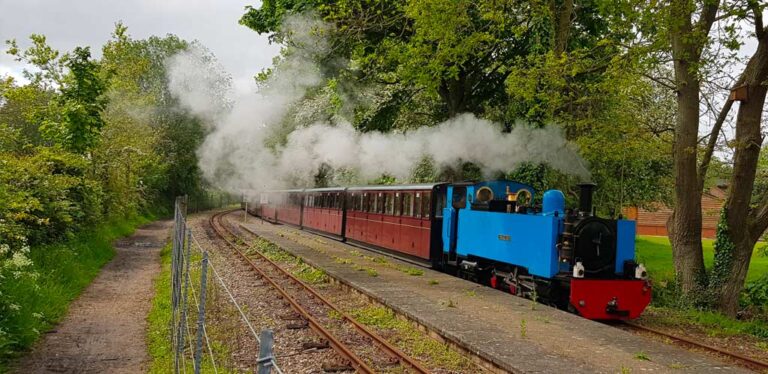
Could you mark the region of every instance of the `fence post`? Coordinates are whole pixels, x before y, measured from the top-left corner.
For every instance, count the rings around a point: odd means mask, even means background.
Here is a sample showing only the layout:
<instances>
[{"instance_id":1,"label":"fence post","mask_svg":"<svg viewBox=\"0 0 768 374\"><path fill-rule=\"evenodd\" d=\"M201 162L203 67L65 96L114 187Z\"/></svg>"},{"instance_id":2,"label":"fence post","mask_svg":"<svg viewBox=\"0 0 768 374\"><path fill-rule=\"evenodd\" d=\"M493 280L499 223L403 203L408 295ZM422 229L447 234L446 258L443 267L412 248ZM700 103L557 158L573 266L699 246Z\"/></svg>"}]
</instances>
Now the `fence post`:
<instances>
[{"instance_id":1,"label":"fence post","mask_svg":"<svg viewBox=\"0 0 768 374\"><path fill-rule=\"evenodd\" d=\"M178 303L178 298L177 275L178 266L177 266L179 254L178 249L180 244L179 241L179 233L181 222L179 204L179 199L177 196L174 206L175 217L172 247L171 278L172 295L171 296L172 300L171 326L171 336L172 348L176 348L179 344L177 330L177 322L176 315ZM179 357L175 353L174 358L174 373L179 373Z\"/></svg>"},{"instance_id":2,"label":"fence post","mask_svg":"<svg viewBox=\"0 0 768 374\"><path fill-rule=\"evenodd\" d=\"M201 286L198 312L197 327L197 336L194 359L195 363L195 374L200 374L202 355L202 341L204 332L205 314L206 291L208 260L208 252L204 250L203 255L201 269Z\"/></svg>"},{"instance_id":3,"label":"fence post","mask_svg":"<svg viewBox=\"0 0 768 374\"><path fill-rule=\"evenodd\" d=\"M181 293L181 312L180 321L178 325L177 339L176 358L184 354L185 340L185 331L187 324L188 291L190 278L191 248L192 234L191 229L187 228L186 251L182 258L186 261L182 261L182 272L184 279L183 290Z\"/></svg>"},{"instance_id":4,"label":"fence post","mask_svg":"<svg viewBox=\"0 0 768 374\"><path fill-rule=\"evenodd\" d=\"M272 366L272 362L274 358L272 353L273 343L273 331L269 329L265 329L260 332L260 336L259 355L257 363L257 374L270 374Z\"/></svg>"}]
</instances>

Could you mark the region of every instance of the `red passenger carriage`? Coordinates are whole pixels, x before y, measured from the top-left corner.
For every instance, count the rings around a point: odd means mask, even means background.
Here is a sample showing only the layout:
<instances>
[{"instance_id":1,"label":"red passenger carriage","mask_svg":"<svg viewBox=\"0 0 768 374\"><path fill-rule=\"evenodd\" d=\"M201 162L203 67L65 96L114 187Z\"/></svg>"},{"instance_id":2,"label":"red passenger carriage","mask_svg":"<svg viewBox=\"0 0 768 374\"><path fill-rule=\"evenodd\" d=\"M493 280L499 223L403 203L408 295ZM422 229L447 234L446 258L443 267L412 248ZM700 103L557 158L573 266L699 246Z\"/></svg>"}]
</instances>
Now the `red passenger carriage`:
<instances>
[{"instance_id":1,"label":"red passenger carriage","mask_svg":"<svg viewBox=\"0 0 768 374\"><path fill-rule=\"evenodd\" d=\"M304 191L304 201L301 226L306 229L320 232L338 237L343 237L344 202L345 188L322 188L320 189L309 189Z\"/></svg>"},{"instance_id":2,"label":"red passenger carriage","mask_svg":"<svg viewBox=\"0 0 768 374\"><path fill-rule=\"evenodd\" d=\"M425 261L430 259L434 211L433 206L433 189L437 186L429 183L428 185L384 186L349 188L347 192L347 208L345 238L349 240L381 248Z\"/></svg>"},{"instance_id":3,"label":"red passenger carriage","mask_svg":"<svg viewBox=\"0 0 768 374\"><path fill-rule=\"evenodd\" d=\"M268 221L286 223L376 249L382 249L410 259L428 263L431 259L438 258L442 247L441 233L442 221L441 215L444 202L439 191L444 191L445 184L419 184L415 185L382 186L273 191L261 193L259 203L251 210Z\"/></svg>"}]
</instances>

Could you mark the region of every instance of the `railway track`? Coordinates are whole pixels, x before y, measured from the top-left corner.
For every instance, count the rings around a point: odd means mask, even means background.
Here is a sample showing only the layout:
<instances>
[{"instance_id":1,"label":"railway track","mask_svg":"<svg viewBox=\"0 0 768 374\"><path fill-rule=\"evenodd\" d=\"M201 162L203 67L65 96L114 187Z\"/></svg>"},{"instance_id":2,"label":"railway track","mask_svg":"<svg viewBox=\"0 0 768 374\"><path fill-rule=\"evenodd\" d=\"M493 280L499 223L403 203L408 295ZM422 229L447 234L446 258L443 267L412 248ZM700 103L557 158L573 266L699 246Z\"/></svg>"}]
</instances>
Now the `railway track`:
<instances>
[{"instance_id":1,"label":"railway track","mask_svg":"<svg viewBox=\"0 0 768 374\"><path fill-rule=\"evenodd\" d=\"M308 285L258 251L252 252L253 257L249 257L241 249L245 246L241 243L240 236L223 222L223 217L230 212L219 212L210 217L209 224L217 236L281 295L308 326L328 342L329 346L348 362L353 369L361 373L372 373L388 371L418 373L430 373L427 369L400 350L338 308Z\"/></svg>"},{"instance_id":2,"label":"railway track","mask_svg":"<svg viewBox=\"0 0 768 374\"><path fill-rule=\"evenodd\" d=\"M768 363L751 358L737 353L731 352L712 346L705 344L683 337L659 330L640 325L628 321L624 321L619 325L626 327L630 330L643 332L662 337L666 339L670 339L678 343L678 344L705 351L726 357L742 366L756 371L762 373L768 373Z\"/></svg>"}]
</instances>

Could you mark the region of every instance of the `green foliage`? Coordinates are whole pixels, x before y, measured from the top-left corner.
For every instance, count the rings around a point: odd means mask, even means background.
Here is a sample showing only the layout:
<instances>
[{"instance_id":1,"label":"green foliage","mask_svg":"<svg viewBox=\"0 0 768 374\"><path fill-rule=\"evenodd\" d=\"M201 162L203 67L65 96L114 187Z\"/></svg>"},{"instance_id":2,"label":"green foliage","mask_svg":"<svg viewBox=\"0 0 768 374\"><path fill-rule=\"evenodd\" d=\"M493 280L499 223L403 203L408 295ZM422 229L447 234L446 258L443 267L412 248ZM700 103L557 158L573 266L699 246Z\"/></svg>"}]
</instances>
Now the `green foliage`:
<instances>
[{"instance_id":1,"label":"green foliage","mask_svg":"<svg viewBox=\"0 0 768 374\"><path fill-rule=\"evenodd\" d=\"M754 307L758 312L768 318L768 274L766 274L761 277L753 281L746 284L743 294L743 305L749 307Z\"/></svg>"},{"instance_id":2,"label":"green foliage","mask_svg":"<svg viewBox=\"0 0 768 374\"><path fill-rule=\"evenodd\" d=\"M521 120L541 126L560 124L569 139L578 144L593 173L592 178L599 186L594 202L606 213L629 206L669 200L671 170L669 134L656 129L669 127L675 101L663 89L644 78L639 54L628 53L625 46L637 37L633 23L639 15L633 2L608 3L591 0L577 1L565 29L558 21L566 10L546 2L503 1L387 0L375 1L343 0L328 4L316 1L266 0L260 8L249 7L240 22L260 33L275 33L270 37L288 43L283 55L295 53L290 29L297 22L291 16L319 17L329 25L325 31L331 54L318 62L326 80L295 104L288 116L286 132L314 121L344 119L361 131L404 131L434 124L465 111L501 123L506 131ZM427 158L415 165L410 182L480 180L484 172L471 163L461 163L439 170ZM505 176L528 182L541 189L554 188L569 190L576 180L550 170L546 165L525 165L517 170L508 170ZM317 186L328 185L355 178L336 178L339 171L327 169L318 173ZM385 178L369 182L390 182Z\"/></svg>"},{"instance_id":3,"label":"green foliage","mask_svg":"<svg viewBox=\"0 0 768 374\"><path fill-rule=\"evenodd\" d=\"M705 302L710 301L708 292L702 294L702 300L694 300L682 297L679 286L674 279L674 270L671 245L668 238L644 236L636 239L636 253L638 260L646 266L654 284L654 292L653 305L687 309L691 307L698 301ZM748 313L758 315L765 315L765 309L768 304L768 279L764 276L768 271L768 257L761 255L761 248L766 244L758 243L755 247L747 277L747 285L742 295L741 303ZM714 267L716 255L715 246L716 240L702 239L705 263L708 268Z\"/></svg>"},{"instance_id":4,"label":"green foliage","mask_svg":"<svg viewBox=\"0 0 768 374\"><path fill-rule=\"evenodd\" d=\"M730 237L729 228L727 221L727 210L725 206L721 209L721 213L716 230L716 238L714 242L714 260L709 279L709 285L710 291L717 295L719 294L720 290L727 281L729 279L734 258L733 259L734 252L736 247Z\"/></svg>"},{"instance_id":5,"label":"green foliage","mask_svg":"<svg viewBox=\"0 0 768 374\"><path fill-rule=\"evenodd\" d=\"M748 318L738 319L729 317L717 312L690 308L685 309L664 307L651 306L648 310L648 319L653 321L654 324L668 325L677 328L684 328L693 327L704 330L708 334L714 336L730 336L747 335L761 339L768 339L768 322L764 318Z\"/></svg>"},{"instance_id":6,"label":"green foliage","mask_svg":"<svg viewBox=\"0 0 768 374\"><path fill-rule=\"evenodd\" d=\"M29 81L23 85L8 77L0 77L0 237L0 362L29 346L40 334L63 315L69 302L88 284L100 267L112 257L111 240L130 231L142 219L130 218L168 205L176 195L189 194L192 202L209 200L202 183L195 153L204 135L202 122L179 108L168 87L166 59L190 47L188 43L174 36L132 40L123 24L117 24L111 41L105 45L102 59L93 59L88 48L77 48L63 55L48 45L44 36L32 34L30 47L22 50L14 40L8 42L8 54L33 68L23 73Z\"/></svg>"},{"instance_id":7,"label":"green foliage","mask_svg":"<svg viewBox=\"0 0 768 374\"><path fill-rule=\"evenodd\" d=\"M34 245L44 242L69 238L80 229L99 221L101 217L101 202L102 196L99 184L86 176L88 163L81 157L56 148L38 147L27 153L17 154L0 152L0 196L4 202L0 207L0 243L8 243L14 248L28 241Z\"/></svg>"},{"instance_id":8,"label":"green foliage","mask_svg":"<svg viewBox=\"0 0 768 374\"><path fill-rule=\"evenodd\" d=\"M42 131L49 134L49 138L74 153L83 154L91 149L96 145L101 130L105 124L101 114L106 105L106 101L103 95L106 89L106 82L100 77L98 64L90 59L90 51L88 47L78 47L69 55L65 56L64 63L69 72L62 80L61 94L57 98L56 103L59 114L60 123L47 122L43 124Z\"/></svg>"}]
</instances>

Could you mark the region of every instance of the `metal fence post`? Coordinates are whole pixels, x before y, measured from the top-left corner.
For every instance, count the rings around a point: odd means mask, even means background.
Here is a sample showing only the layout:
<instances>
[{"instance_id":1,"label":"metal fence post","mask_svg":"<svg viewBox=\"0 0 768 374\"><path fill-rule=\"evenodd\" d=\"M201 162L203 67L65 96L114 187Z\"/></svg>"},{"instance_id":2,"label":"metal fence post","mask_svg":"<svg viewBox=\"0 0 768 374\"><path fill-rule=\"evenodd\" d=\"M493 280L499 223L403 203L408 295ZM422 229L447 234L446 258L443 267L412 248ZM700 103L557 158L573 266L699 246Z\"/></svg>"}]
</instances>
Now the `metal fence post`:
<instances>
[{"instance_id":1,"label":"metal fence post","mask_svg":"<svg viewBox=\"0 0 768 374\"><path fill-rule=\"evenodd\" d=\"M197 336L194 359L195 363L195 374L199 374L200 373L202 357L202 341L204 332L205 314L206 291L208 260L208 252L204 250L203 255L201 269L201 284L197 324Z\"/></svg>"},{"instance_id":2,"label":"metal fence post","mask_svg":"<svg viewBox=\"0 0 768 374\"><path fill-rule=\"evenodd\" d=\"M260 336L259 355L257 363L257 374L270 374L272 366L272 362L274 358L272 353L273 345L273 331L269 329L265 329L260 332Z\"/></svg>"},{"instance_id":3,"label":"metal fence post","mask_svg":"<svg viewBox=\"0 0 768 374\"><path fill-rule=\"evenodd\" d=\"M175 217L172 248L171 275L172 299L171 322L171 341L174 352L179 343L178 340L176 313L178 304L177 271L178 269L177 264L178 262L179 234L181 222L180 218L179 199L176 198L174 209ZM174 358L174 373L179 373L179 357L175 353Z\"/></svg>"},{"instance_id":4,"label":"metal fence post","mask_svg":"<svg viewBox=\"0 0 768 374\"><path fill-rule=\"evenodd\" d=\"M182 258L182 273L184 278L183 291L181 291L181 314L178 326L177 339L176 356L178 357L184 355L185 339L185 330L187 326L188 289L189 289L191 255L191 248L192 234L191 229L187 228L186 251Z\"/></svg>"}]
</instances>

